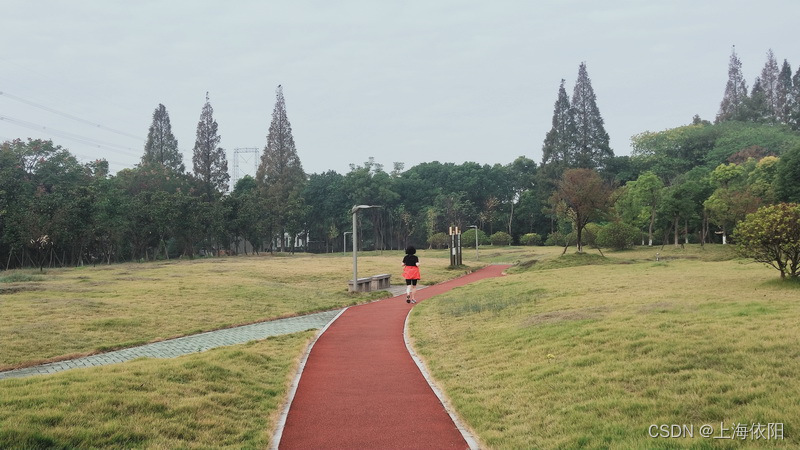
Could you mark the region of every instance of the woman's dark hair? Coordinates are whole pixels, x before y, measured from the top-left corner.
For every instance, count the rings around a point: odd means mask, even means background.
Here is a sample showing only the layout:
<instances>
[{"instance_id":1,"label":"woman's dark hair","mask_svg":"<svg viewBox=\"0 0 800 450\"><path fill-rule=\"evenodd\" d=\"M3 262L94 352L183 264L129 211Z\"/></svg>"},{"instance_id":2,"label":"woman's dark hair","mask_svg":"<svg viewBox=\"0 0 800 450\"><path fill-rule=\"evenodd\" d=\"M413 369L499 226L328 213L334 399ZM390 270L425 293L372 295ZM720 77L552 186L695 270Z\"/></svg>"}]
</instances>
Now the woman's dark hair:
<instances>
[{"instance_id":1,"label":"woman's dark hair","mask_svg":"<svg viewBox=\"0 0 800 450\"><path fill-rule=\"evenodd\" d=\"M405 251L406 254L413 255L416 253L416 250L414 246L408 246Z\"/></svg>"}]
</instances>

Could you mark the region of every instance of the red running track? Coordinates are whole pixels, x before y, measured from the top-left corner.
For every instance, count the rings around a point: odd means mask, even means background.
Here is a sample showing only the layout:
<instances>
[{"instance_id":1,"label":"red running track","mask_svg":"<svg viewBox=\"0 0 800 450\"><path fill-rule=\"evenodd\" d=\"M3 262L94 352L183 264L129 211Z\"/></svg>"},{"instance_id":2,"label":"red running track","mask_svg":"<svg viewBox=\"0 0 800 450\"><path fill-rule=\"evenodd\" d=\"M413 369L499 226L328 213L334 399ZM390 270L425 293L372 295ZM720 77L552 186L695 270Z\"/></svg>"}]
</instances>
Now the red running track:
<instances>
[{"instance_id":1,"label":"red running track","mask_svg":"<svg viewBox=\"0 0 800 450\"><path fill-rule=\"evenodd\" d=\"M404 322L413 304L406 303L404 295L347 309L319 338L312 348L290 407L279 445L280 449L383 448L436 448L468 448L468 444L427 382L405 347L404 336ZM418 302L453 289L482 279L500 276L508 266L489 266L471 274L417 291Z\"/></svg>"}]
</instances>

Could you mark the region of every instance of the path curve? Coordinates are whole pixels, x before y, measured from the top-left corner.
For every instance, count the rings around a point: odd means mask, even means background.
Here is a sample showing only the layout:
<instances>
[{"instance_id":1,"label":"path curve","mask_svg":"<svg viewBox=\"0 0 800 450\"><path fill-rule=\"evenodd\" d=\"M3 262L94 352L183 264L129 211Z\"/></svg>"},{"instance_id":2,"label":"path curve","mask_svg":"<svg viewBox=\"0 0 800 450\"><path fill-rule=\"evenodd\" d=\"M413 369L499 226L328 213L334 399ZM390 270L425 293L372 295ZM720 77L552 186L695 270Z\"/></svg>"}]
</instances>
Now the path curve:
<instances>
[{"instance_id":1,"label":"path curve","mask_svg":"<svg viewBox=\"0 0 800 450\"><path fill-rule=\"evenodd\" d=\"M317 339L307 359L294 396L290 402L285 424L280 424L275 436L281 449L348 448L469 448L468 444L406 349L404 338L404 322L413 304L405 303L405 295L348 308ZM418 291L417 300L422 301L450 290L482 279L500 276L507 265L494 265L453 280Z\"/></svg>"}]
</instances>

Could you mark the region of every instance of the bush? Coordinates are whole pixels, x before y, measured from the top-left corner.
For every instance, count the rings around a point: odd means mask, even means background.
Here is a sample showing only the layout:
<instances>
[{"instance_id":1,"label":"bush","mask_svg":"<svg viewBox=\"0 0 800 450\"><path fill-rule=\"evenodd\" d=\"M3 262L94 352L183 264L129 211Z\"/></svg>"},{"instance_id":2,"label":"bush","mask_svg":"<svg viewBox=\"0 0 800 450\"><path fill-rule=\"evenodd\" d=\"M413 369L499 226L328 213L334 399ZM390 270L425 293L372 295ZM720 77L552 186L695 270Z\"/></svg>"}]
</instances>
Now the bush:
<instances>
[{"instance_id":1,"label":"bush","mask_svg":"<svg viewBox=\"0 0 800 450\"><path fill-rule=\"evenodd\" d=\"M631 248L635 246L640 237L640 231L635 227L622 222L612 222L598 229L596 241L598 246L617 250L621 250Z\"/></svg>"},{"instance_id":2,"label":"bush","mask_svg":"<svg viewBox=\"0 0 800 450\"><path fill-rule=\"evenodd\" d=\"M737 250L741 255L770 265L780 271L781 278L785 278L787 274L792 278L800 278L800 205L795 203L784 203L759 208L756 212L747 215L746 219L736 226L733 236L737 244Z\"/></svg>"},{"instance_id":3,"label":"bush","mask_svg":"<svg viewBox=\"0 0 800 450\"><path fill-rule=\"evenodd\" d=\"M536 233L528 233L520 236L520 244L528 246L535 246L542 245L542 239L540 235Z\"/></svg>"},{"instance_id":4,"label":"bush","mask_svg":"<svg viewBox=\"0 0 800 450\"><path fill-rule=\"evenodd\" d=\"M581 237L582 243L582 247L596 247L596 229L591 228L589 225L595 225L593 224L589 224L583 229ZM567 242L568 241L570 246L577 244L577 232L572 230L566 237Z\"/></svg>"},{"instance_id":5,"label":"bush","mask_svg":"<svg viewBox=\"0 0 800 450\"><path fill-rule=\"evenodd\" d=\"M433 235L428 239L428 243L431 248L439 249L448 247L450 241L449 236L445 233L441 232Z\"/></svg>"},{"instance_id":6,"label":"bush","mask_svg":"<svg viewBox=\"0 0 800 450\"><path fill-rule=\"evenodd\" d=\"M470 229L463 233L462 232L461 241L462 247L475 248L475 229ZM478 235L479 245L487 245L490 243L489 239L484 231L478 230Z\"/></svg>"},{"instance_id":7,"label":"bush","mask_svg":"<svg viewBox=\"0 0 800 450\"><path fill-rule=\"evenodd\" d=\"M512 241L512 237L507 233L499 231L490 236L490 240L492 245L497 246L506 246L510 245Z\"/></svg>"},{"instance_id":8,"label":"bush","mask_svg":"<svg viewBox=\"0 0 800 450\"><path fill-rule=\"evenodd\" d=\"M573 245L575 240L575 234L573 233L566 235L558 231L556 231L549 234L545 242L545 245L550 246L558 246L563 247L569 245ZM570 239L569 242L566 240Z\"/></svg>"},{"instance_id":9,"label":"bush","mask_svg":"<svg viewBox=\"0 0 800 450\"><path fill-rule=\"evenodd\" d=\"M777 166L777 170L775 182L776 190L779 200L794 202L800 202L800 183L796 183L800 176L800 145L788 151L781 156Z\"/></svg>"},{"instance_id":10,"label":"bush","mask_svg":"<svg viewBox=\"0 0 800 450\"><path fill-rule=\"evenodd\" d=\"M597 247L596 237L602 227L595 223L588 223L584 228L582 233L582 237L583 245L591 247Z\"/></svg>"}]
</instances>

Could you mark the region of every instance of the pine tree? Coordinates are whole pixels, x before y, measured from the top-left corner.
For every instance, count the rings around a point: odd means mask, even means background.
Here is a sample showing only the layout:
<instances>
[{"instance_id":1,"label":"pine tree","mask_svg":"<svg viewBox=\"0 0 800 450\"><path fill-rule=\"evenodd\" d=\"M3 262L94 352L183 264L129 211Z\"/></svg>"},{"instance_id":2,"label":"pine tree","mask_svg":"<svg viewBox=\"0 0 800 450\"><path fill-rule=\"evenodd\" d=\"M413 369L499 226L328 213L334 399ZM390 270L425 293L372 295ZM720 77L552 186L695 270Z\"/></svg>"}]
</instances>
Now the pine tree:
<instances>
[{"instance_id":1,"label":"pine tree","mask_svg":"<svg viewBox=\"0 0 800 450\"><path fill-rule=\"evenodd\" d=\"M748 95L748 89L742 71L742 65L735 51L734 45L730 59L728 73L729 77L723 98L720 105L720 109L715 122L717 123L729 120L737 120L745 103Z\"/></svg>"},{"instance_id":2,"label":"pine tree","mask_svg":"<svg viewBox=\"0 0 800 450\"><path fill-rule=\"evenodd\" d=\"M169 168L179 173L183 173L185 169L183 162L183 157L178 148L178 142L172 132L168 112L163 104L159 104L153 114L153 121L149 129L147 141L145 145L144 154L141 160L141 165L158 164Z\"/></svg>"},{"instance_id":3,"label":"pine tree","mask_svg":"<svg viewBox=\"0 0 800 450\"><path fill-rule=\"evenodd\" d=\"M767 104L767 109L769 113L765 120L767 122L776 122L779 115L778 84L778 79L780 76L780 70L777 62L771 48L767 53L767 61L764 65L759 78L761 81L761 88L764 92L764 98Z\"/></svg>"},{"instance_id":4,"label":"pine tree","mask_svg":"<svg viewBox=\"0 0 800 450\"><path fill-rule=\"evenodd\" d=\"M206 101L203 107L197 127L196 138L193 155L193 172L205 185L210 199L214 192L224 192L228 190L229 175L227 161L224 149L218 146L221 138L218 134L218 125L213 116L213 109L210 104L208 92L206 95Z\"/></svg>"},{"instance_id":5,"label":"pine tree","mask_svg":"<svg viewBox=\"0 0 800 450\"><path fill-rule=\"evenodd\" d=\"M766 123L772 121L774 118L772 106L770 104L768 96L764 88L760 77L757 77L754 83L752 91L750 96L745 103L743 109L742 119L752 122L759 123Z\"/></svg>"},{"instance_id":6,"label":"pine tree","mask_svg":"<svg viewBox=\"0 0 800 450\"><path fill-rule=\"evenodd\" d=\"M800 130L800 66L792 79L792 88L790 92L789 111L787 121L790 127L794 130Z\"/></svg>"},{"instance_id":7,"label":"pine tree","mask_svg":"<svg viewBox=\"0 0 800 450\"><path fill-rule=\"evenodd\" d=\"M760 79L769 114L765 121L772 122L776 121L779 114L779 82L780 70L772 50L770 49L767 54L767 60L762 70Z\"/></svg>"},{"instance_id":8,"label":"pine tree","mask_svg":"<svg viewBox=\"0 0 800 450\"><path fill-rule=\"evenodd\" d=\"M273 229L278 234L282 251L284 246L284 236L291 223L292 218L298 216L298 210L302 208L300 197L306 178L299 158L297 153L290 123L287 116L282 88L279 84L276 90L276 101L267 138L267 144L262 154L260 163L256 175L257 181L270 207Z\"/></svg>"},{"instance_id":9,"label":"pine tree","mask_svg":"<svg viewBox=\"0 0 800 450\"><path fill-rule=\"evenodd\" d=\"M581 63L572 98L571 103L576 130L576 152L573 166L579 168L588 168L593 169L603 167L605 158L613 157L613 152L609 146L609 137L604 128L604 122L597 106L596 99L586 67L586 63Z\"/></svg>"},{"instance_id":10,"label":"pine tree","mask_svg":"<svg viewBox=\"0 0 800 450\"><path fill-rule=\"evenodd\" d=\"M793 99L792 94L793 88L791 67L787 60L784 60L783 63L778 80L778 86L777 90L778 98L778 123L789 125L792 108Z\"/></svg>"},{"instance_id":11,"label":"pine tree","mask_svg":"<svg viewBox=\"0 0 800 450\"><path fill-rule=\"evenodd\" d=\"M545 138L542 150L543 154L542 165L551 165L560 166L561 171L570 166L575 151L576 133L575 121L568 97L565 88L565 80L562 79L560 85L557 99L554 105L554 111L552 121L552 128L547 134Z\"/></svg>"}]
</instances>

